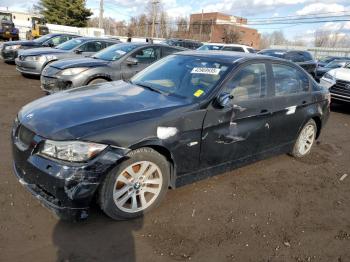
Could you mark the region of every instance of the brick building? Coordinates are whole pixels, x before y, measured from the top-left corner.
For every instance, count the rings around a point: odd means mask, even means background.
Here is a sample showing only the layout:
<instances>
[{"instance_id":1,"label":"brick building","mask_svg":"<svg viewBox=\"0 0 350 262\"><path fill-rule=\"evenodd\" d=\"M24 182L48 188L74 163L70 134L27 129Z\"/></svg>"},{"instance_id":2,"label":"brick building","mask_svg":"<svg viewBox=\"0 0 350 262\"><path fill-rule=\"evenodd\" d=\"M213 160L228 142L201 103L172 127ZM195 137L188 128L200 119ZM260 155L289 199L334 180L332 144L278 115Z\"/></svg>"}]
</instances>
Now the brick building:
<instances>
[{"instance_id":1,"label":"brick building","mask_svg":"<svg viewBox=\"0 0 350 262\"><path fill-rule=\"evenodd\" d=\"M250 28L247 25L247 19L240 17L232 16L217 12L208 13L191 14L190 19L189 32L189 36L194 39L206 42L225 43L231 43L242 44L254 47L255 48L259 48L260 42L260 35L256 29Z\"/></svg>"}]
</instances>

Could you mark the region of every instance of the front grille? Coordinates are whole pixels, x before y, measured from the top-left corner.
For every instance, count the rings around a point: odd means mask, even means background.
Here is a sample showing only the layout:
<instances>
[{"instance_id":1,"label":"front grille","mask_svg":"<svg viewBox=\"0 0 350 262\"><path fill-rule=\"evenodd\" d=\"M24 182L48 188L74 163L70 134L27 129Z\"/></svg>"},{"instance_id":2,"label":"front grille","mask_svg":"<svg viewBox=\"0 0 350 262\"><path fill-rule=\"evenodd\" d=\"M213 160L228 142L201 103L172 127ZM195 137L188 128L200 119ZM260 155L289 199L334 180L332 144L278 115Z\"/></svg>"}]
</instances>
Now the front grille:
<instances>
[{"instance_id":1,"label":"front grille","mask_svg":"<svg viewBox=\"0 0 350 262\"><path fill-rule=\"evenodd\" d=\"M18 134L17 135L19 140L25 147L29 147L31 143L32 142L35 135L36 134L24 126L22 125L21 124L18 130Z\"/></svg>"},{"instance_id":2,"label":"front grille","mask_svg":"<svg viewBox=\"0 0 350 262\"><path fill-rule=\"evenodd\" d=\"M337 80L335 85L330 89L330 91L338 94L350 96L350 83L349 81Z\"/></svg>"}]
</instances>

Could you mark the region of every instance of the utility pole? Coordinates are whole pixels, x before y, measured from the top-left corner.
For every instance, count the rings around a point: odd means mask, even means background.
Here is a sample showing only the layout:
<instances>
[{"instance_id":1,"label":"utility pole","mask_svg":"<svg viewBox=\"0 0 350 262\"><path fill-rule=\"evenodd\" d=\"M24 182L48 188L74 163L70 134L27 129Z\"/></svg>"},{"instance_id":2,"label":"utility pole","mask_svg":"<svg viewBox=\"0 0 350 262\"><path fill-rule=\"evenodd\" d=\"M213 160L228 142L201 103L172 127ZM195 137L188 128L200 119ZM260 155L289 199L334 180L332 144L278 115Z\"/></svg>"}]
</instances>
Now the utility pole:
<instances>
[{"instance_id":1,"label":"utility pole","mask_svg":"<svg viewBox=\"0 0 350 262\"><path fill-rule=\"evenodd\" d=\"M161 3L157 0L153 0L152 3L152 25L151 38L155 37L154 36L155 27L156 13L156 8L157 4Z\"/></svg>"},{"instance_id":2,"label":"utility pole","mask_svg":"<svg viewBox=\"0 0 350 262\"><path fill-rule=\"evenodd\" d=\"M103 21L104 5L104 0L100 0L100 4L99 19L99 28L103 28Z\"/></svg>"},{"instance_id":3,"label":"utility pole","mask_svg":"<svg viewBox=\"0 0 350 262\"><path fill-rule=\"evenodd\" d=\"M202 31L203 17L203 12L204 12L202 8L202 12L200 26L200 39L198 40L202 41Z\"/></svg>"}]
</instances>

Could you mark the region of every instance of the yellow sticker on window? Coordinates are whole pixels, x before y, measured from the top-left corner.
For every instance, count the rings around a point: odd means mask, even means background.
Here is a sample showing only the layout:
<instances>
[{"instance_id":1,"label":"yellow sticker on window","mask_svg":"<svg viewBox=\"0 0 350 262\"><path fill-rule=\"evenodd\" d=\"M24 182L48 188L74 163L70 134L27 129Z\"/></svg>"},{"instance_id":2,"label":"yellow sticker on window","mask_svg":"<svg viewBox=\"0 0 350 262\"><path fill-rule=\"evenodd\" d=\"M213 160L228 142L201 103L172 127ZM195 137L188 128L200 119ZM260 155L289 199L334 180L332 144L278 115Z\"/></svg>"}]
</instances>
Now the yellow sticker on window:
<instances>
[{"instance_id":1,"label":"yellow sticker on window","mask_svg":"<svg viewBox=\"0 0 350 262\"><path fill-rule=\"evenodd\" d=\"M193 94L195 97L199 97L205 92L203 90L199 89Z\"/></svg>"}]
</instances>

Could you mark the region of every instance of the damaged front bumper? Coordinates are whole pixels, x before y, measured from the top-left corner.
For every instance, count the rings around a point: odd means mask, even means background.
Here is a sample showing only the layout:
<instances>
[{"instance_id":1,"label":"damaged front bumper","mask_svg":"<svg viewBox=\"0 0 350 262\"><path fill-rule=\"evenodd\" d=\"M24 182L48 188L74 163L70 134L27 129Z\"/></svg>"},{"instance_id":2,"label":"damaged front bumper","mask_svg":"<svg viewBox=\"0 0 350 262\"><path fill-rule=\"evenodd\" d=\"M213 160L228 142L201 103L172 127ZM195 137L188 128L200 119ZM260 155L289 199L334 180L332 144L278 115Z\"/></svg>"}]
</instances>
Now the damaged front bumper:
<instances>
[{"instance_id":1,"label":"damaged front bumper","mask_svg":"<svg viewBox=\"0 0 350 262\"><path fill-rule=\"evenodd\" d=\"M13 164L15 173L20 183L46 207L53 211L59 218L66 220L78 220L87 219L90 205L100 185L110 170L117 165L118 161L122 159L127 154L128 150L122 148L108 147L99 155L95 158L85 163L72 163L44 157L37 153L41 143L44 141L40 136L34 135L31 142L27 148L23 147L17 139L13 136L13 152L14 162Z\"/></svg>"}]
</instances>

